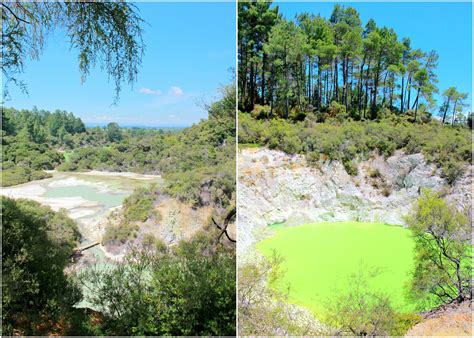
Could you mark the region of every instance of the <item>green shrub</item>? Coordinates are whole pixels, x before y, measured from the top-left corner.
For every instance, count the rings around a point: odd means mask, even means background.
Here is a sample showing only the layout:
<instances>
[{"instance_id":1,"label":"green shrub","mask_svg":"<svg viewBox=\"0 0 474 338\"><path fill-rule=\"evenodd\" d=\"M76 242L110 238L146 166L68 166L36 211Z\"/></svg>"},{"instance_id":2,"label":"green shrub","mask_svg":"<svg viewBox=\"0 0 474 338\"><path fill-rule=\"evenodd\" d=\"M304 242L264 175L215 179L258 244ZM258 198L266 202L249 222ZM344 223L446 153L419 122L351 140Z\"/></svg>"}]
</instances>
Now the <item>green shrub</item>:
<instances>
[{"instance_id":1,"label":"green shrub","mask_svg":"<svg viewBox=\"0 0 474 338\"><path fill-rule=\"evenodd\" d=\"M122 263L114 263L110 269L86 269L79 278L90 287L91 291L87 296L87 300L102 313L101 321L97 324L106 335L162 336L234 336L236 332L236 292L235 250L220 246L216 247L211 244L218 235L216 231L201 231L190 240L184 241L166 251L144 252L133 252L125 258Z\"/></svg>"},{"instance_id":2,"label":"green shrub","mask_svg":"<svg viewBox=\"0 0 474 338\"><path fill-rule=\"evenodd\" d=\"M129 240L136 236L136 233L139 227L135 224L131 224L123 221L116 224L110 224L107 226L102 240L104 244L110 244L119 243L124 244Z\"/></svg>"},{"instance_id":3,"label":"green shrub","mask_svg":"<svg viewBox=\"0 0 474 338\"><path fill-rule=\"evenodd\" d=\"M141 187L135 190L132 195L131 195L125 199L122 207L123 209L124 218L125 222L145 222L149 217L152 211L154 200L155 202L155 192L156 188L155 186L146 188Z\"/></svg>"},{"instance_id":4,"label":"green shrub","mask_svg":"<svg viewBox=\"0 0 474 338\"><path fill-rule=\"evenodd\" d=\"M454 184L458 178L460 178L464 173L465 169L465 165L461 163L454 161L448 161L443 167L441 173L441 177L445 178L449 185L450 184Z\"/></svg>"},{"instance_id":5,"label":"green shrub","mask_svg":"<svg viewBox=\"0 0 474 338\"><path fill-rule=\"evenodd\" d=\"M57 323L61 320L63 324L67 325L74 304L81 300L81 295L79 287L73 277L63 272L70 262L69 256L73 253L73 249L77 244L80 236L75 222L66 216L64 211L56 212L33 201L24 199L17 200L1 197L2 237L2 334L7 335L21 334L26 335L50 335L51 323Z\"/></svg>"},{"instance_id":6,"label":"green shrub","mask_svg":"<svg viewBox=\"0 0 474 338\"><path fill-rule=\"evenodd\" d=\"M6 170L2 170L1 175L2 173L2 186L5 187L21 184L31 181L36 180L52 177L52 175L41 170L31 170L30 168L22 166L17 166Z\"/></svg>"},{"instance_id":7,"label":"green shrub","mask_svg":"<svg viewBox=\"0 0 474 338\"><path fill-rule=\"evenodd\" d=\"M343 165L347 173L352 176L356 176L358 173L358 168L356 163L352 160L344 160L343 163Z\"/></svg>"},{"instance_id":8,"label":"green shrub","mask_svg":"<svg viewBox=\"0 0 474 338\"><path fill-rule=\"evenodd\" d=\"M368 171L368 176L371 178L377 178L381 177L381 174L379 170L377 169L379 168L369 168Z\"/></svg>"},{"instance_id":9,"label":"green shrub","mask_svg":"<svg viewBox=\"0 0 474 338\"><path fill-rule=\"evenodd\" d=\"M463 165L470 163L472 156L472 146L470 130L463 128L453 128L449 126L443 126L435 120L422 124L414 124L407 121L407 117L391 115L378 121L352 121L345 119L342 123L333 118L326 123L317 123L309 117L301 122L293 122L281 119L273 119L266 121L253 119L249 114L239 113L239 143L257 143L273 149L279 149L288 153L301 153L306 154L309 163L322 159L335 160L341 161L349 172L354 172L349 161L355 158L365 159L374 151L386 157L391 156L398 149L408 154L422 153L427 161L434 163L443 170L443 175L452 184L462 173ZM345 106L333 103L329 114L335 117L344 114Z\"/></svg>"},{"instance_id":10,"label":"green shrub","mask_svg":"<svg viewBox=\"0 0 474 338\"><path fill-rule=\"evenodd\" d=\"M417 314L413 313L396 313L394 318L394 322L392 327L390 331L390 336L405 336L409 329L421 321L421 316Z\"/></svg>"},{"instance_id":11,"label":"green shrub","mask_svg":"<svg viewBox=\"0 0 474 338\"><path fill-rule=\"evenodd\" d=\"M313 166L317 166L318 163L320 158L320 154L316 152L312 151L314 152L311 152L307 153L305 157L309 165Z\"/></svg>"},{"instance_id":12,"label":"green shrub","mask_svg":"<svg viewBox=\"0 0 474 338\"><path fill-rule=\"evenodd\" d=\"M258 119L268 118L271 111L271 107L267 105L263 105L256 104L250 114L251 114L252 117Z\"/></svg>"},{"instance_id":13,"label":"green shrub","mask_svg":"<svg viewBox=\"0 0 474 338\"><path fill-rule=\"evenodd\" d=\"M336 102L337 101L332 101L329 106L327 112L329 118L334 118L340 122L341 122L347 119L349 115L346 111L346 107L343 105Z\"/></svg>"}]
</instances>

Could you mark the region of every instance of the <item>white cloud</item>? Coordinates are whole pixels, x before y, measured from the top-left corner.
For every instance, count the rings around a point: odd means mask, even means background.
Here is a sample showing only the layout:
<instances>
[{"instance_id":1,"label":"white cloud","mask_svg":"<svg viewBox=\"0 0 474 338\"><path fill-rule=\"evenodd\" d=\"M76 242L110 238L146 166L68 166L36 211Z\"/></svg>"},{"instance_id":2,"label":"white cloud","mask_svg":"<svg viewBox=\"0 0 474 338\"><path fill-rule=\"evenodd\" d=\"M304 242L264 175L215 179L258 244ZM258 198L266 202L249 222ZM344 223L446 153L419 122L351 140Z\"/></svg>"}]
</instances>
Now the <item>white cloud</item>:
<instances>
[{"instance_id":1,"label":"white cloud","mask_svg":"<svg viewBox=\"0 0 474 338\"><path fill-rule=\"evenodd\" d=\"M143 94L152 95L160 95L163 93L159 90L154 90L149 88L145 88L143 87L139 89L139 92Z\"/></svg>"},{"instance_id":2,"label":"white cloud","mask_svg":"<svg viewBox=\"0 0 474 338\"><path fill-rule=\"evenodd\" d=\"M179 96L183 95L183 91L180 87L176 86L171 86L168 93L171 95L175 96Z\"/></svg>"},{"instance_id":3,"label":"white cloud","mask_svg":"<svg viewBox=\"0 0 474 338\"><path fill-rule=\"evenodd\" d=\"M177 86L171 86L167 92L167 96L175 97L182 96L183 96L184 92L183 92L182 88L181 88ZM157 90L144 87L143 87L139 89L140 93L148 95L152 95L159 96L163 94L161 90L155 89Z\"/></svg>"}]
</instances>

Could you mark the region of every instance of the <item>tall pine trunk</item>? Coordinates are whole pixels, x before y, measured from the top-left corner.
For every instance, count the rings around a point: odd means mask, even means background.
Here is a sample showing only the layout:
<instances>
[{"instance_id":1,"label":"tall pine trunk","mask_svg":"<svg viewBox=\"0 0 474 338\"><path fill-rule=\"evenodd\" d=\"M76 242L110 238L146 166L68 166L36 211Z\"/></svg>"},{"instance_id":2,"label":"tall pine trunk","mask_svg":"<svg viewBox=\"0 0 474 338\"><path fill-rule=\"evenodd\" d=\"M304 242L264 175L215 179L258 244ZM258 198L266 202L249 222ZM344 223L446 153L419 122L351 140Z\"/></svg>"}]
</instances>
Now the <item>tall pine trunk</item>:
<instances>
[{"instance_id":1,"label":"tall pine trunk","mask_svg":"<svg viewBox=\"0 0 474 338\"><path fill-rule=\"evenodd\" d=\"M417 95L414 103L415 109L414 119L414 123L416 123L417 119L417 113L419 100L420 88L418 88L417 93ZM413 107L412 108L413 110Z\"/></svg>"},{"instance_id":2,"label":"tall pine trunk","mask_svg":"<svg viewBox=\"0 0 474 338\"><path fill-rule=\"evenodd\" d=\"M266 85L265 81L265 77L266 59L266 55L267 54L263 53L262 62L262 74L261 87L262 97L261 101L262 105L264 105L266 104L265 95L265 85Z\"/></svg>"},{"instance_id":3,"label":"tall pine trunk","mask_svg":"<svg viewBox=\"0 0 474 338\"><path fill-rule=\"evenodd\" d=\"M387 91L386 84L386 80L388 76L389 72L387 71L384 78L382 88L383 86L383 95L382 106L384 106L386 101L386 95Z\"/></svg>"},{"instance_id":4,"label":"tall pine trunk","mask_svg":"<svg viewBox=\"0 0 474 338\"><path fill-rule=\"evenodd\" d=\"M407 109L410 109L410 105L411 99L410 101L411 95L411 74L409 74L407 85L407 91L408 95L407 104Z\"/></svg>"},{"instance_id":5,"label":"tall pine trunk","mask_svg":"<svg viewBox=\"0 0 474 338\"><path fill-rule=\"evenodd\" d=\"M449 109L450 98L449 96L446 104L446 106L443 116L442 123L444 126L445 122L445 121L448 109Z\"/></svg>"},{"instance_id":6,"label":"tall pine trunk","mask_svg":"<svg viewBox=\"0 0 474 338\"><path fill-rule=\"evenodd\" d=\"M345 56L344 56L342 60L342 73L343 79L342 98L342 102L345 106L346 104L346 99L345 101L346 96L347 84L347 74L346 70L347 66L347 60Z\"/></svg>"},{"instance_id":7,"label":"tall pine trunk","mask_svg":"<svg viewBox=\"0 0 474 338\"><path fill-rule=\"evenodd\" d=\"M319 111L321 110L322 96L321 80L321 76L322 74L320 66L320 61L318 56L318 61L317 65L318 69L318 78L317 83L318 89L317 108L318 112Z\"/></svg>"},{"instance_id":8,"label":"tall pine trunk","mask_svg":"<svg viewBox=\"0 0 474 338\"><path fill-rule=\"evenodd\" d=\"M370 71L371 65L370 58L369 61L366 76L365 89L365 93L364 110L364 118L366 118L366 113L368 106L369 91L368 90L368 84L370 76Z\"/></svg>"},{"instance_id":9,"label":"tall pine trunk","mask_svg":"<svg viewBox=\"0 0 474 338\"><path fill-rule=\"evenodd\" d=\"M346 105L346 111L350 111L348 110L353 106L352 95L353 89L352 91L353 83L353 77L354 65L354 61L350 62L350 59L349 61L351 65L351 70L352 71L348 72L348 89L346 95L347 96L346 99L347 104Z\"/></svg>"},{"instance_id":10,"label":"tall pine trunk","mask_svg":"<svg viewBox=\"0 0 474 338\"><path fill-rule=\"evenodd\" d=\"M371 108L371 119L374 120L377 118L377 113L376 109L377 99L379 80L380 75L381 59L381 55L380 53L378 60L377 66L374 79L374 85L372 101Z\"/></svg>"},{"instance_id":11,"label":"tall pine trunk","mask_svg":"<svg viewBox=\"0 0 474 338\"><path fill-rule=\"evenodd\" d=\"M358 106L359 118L361 118L362 102L362 96L363 98L362 91L362 87L363 73L363 69L365 65L366 56L365 52L364 54L360 69L358 83Z\"/></svg>"},{"instance_id":12,"label":"tall pine trunk","mask_svg":"<svg viewBox=\"0 0 474 338\"><path fill-rule=\"evenodd\" d=\"M394 93L395 79L395 75L396 74L392 73L392 78L390 96L390 100L389 105L391 111L393 108L393 99Z\"/></svg>"},{"instance_id":13,"label":"tall pine trunk","mask_svg":"<svg viewBox=\"0 0 474 338\"><path fill-rule=\"evenodd\" d=\"M403 74L402 78L401 89L401 95L400 110L401 114L403 114L404 104L404 78L405 78Z\"/></svg>"},{"instance_id":14,"label":"tall pine trunk","mask_svg":"<svg viewBox=\"0 0 474 338\"><path fill-rule=\"evenodd\" d=\"M312 102L312 86L311 82L312 74L312 59L313 58L309 57L308 62L308 99L309 104L313 103Z\"/></svg>"},{"instance_id":15,"label":"tall pine trunk","mask_svg":"<svg viewBox=\"0 0 474 338\"><path fill-rule=\"evenodd\" d=\"M338 84L338 59L336 56L334 63L334 98L338 103L338 89L339 91Z\"/></svg>"},{"instance_id":16,"label":"tall pine trunk","mask_svg":"<svg viewBox=\"0 0 474 338\"><path fill-rule=\"evenodd\" d=\"M250 65L250 97L249 108L250 106L252 110L253 109L254 103L254 90L255 92L254 83L254 66L253 61Z\"/></svg>"},{"instance_id":17,"label":"tall pine trunk","mask_svg":"<svg viewBox=\"0 0 474 338\"><path fill-rule=\"evenodd\" d=\"M456 99L454 103L453 109L452 120L452 126L454 126L455 116L456 108L458 100Z\"/></svg>"}]
</instances>

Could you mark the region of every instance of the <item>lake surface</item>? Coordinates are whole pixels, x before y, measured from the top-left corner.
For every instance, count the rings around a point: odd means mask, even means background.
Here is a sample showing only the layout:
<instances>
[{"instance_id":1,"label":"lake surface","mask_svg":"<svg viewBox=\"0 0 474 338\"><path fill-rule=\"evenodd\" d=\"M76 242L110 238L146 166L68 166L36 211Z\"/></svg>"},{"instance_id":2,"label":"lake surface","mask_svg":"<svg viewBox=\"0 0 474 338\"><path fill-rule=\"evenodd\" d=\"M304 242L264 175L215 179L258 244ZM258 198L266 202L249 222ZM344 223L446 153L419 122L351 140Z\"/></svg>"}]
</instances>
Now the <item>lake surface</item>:
<instances>
[{"instance_id":1,"label":"lake surface","mask_svg":"<svg viewBox=\"0 0 474 338\"><path fill-rule=\"evenodd\" d=\"M274 227L274 234L261 242L257 243L257 249L267 257L271 257L273 251L285 258L281 267L285 274L283 280L272 286L284 290L289 284L290 288L290 301L309 309L316 315L324 315L327 304L337 295L352 287L351 275L362 273L368 281L368 289L372 291L380 291L387 294L396 310L404 312L413 310L415 304L410 303L405 297L407 284L410 280L410 273L414 266L414 242L408 229L377 223L347 222L337 222L333 223L315 223L292 227ZM370 272L378 271L374 277L369 277Z\"/></svg>"},{"instance_id":2,"label":"lake surface","mask_svg":"<svg viewBox=\"0 0 474 338\"><path fill-rule=\"evenodd\" d=\"M91 186L83 185L77 185L73 186L69 186L49 188L43 196L50 198L78 197L84 198L86 200L94 202L97 202L105 208L110 208L118 206L122 204L124 199L129 195L127 192L118 192L114 193L109 191L101 191L95 187Z\"/></svg>"}]
</instances>

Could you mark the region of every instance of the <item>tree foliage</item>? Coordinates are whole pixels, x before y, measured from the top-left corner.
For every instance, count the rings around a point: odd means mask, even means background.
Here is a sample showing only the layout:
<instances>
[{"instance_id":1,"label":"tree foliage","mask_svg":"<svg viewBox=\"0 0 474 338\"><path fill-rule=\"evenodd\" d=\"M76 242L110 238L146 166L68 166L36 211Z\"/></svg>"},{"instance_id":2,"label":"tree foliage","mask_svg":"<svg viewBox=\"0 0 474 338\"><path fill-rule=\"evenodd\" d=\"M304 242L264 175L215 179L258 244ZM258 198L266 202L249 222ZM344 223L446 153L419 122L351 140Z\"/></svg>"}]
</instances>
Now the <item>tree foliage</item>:
<instances>
[{"instance_id":1,"label":"tree foliage","mask_svg":"<svg viewBox=\"0 0 474 338\"><path fill-rule=\"evenodd\" d=\"M404 314L398 313L394 310L388 297L381 291L374 291L370 289L369 284L370 280L378 275L378 269L362 267L360 271L351 275L348 279L347 283L349 287L343 291L339 290L327 305L327 311L325 322L333 331L333 335L376 336L401 336L405 335L409 328L419 321L419 316L412 314Z\"/></svg>"},{"instance_id":2,"label":"tree foliage","mask_svg":"<svg viewBox=\"0 0 474 338\"><path fill-rule=\"evenodd\" d=\"M85 127L81 119L74 117L72 113L57 110L53 113L36 109L29 111L2 107L1 115L2 123L2 185L7 186L14 185L50 176L42 170L51 170L64 161L64 156L56 149L69 146L76 135L85 133Z\"/></svg>"},{"instance_id":3,"label":"tree foliage","mask_svg":"<svg viewBox=\"0 0 474 338\"><path fill-rule=\"evenodd\" d=\"M454 205L448 205L438 194L425 189L407 220L414 235L415 242L416 262L411 289L411 295L417 299L424 299L427 307L455 301L460 302L472 298L471 280L472 276L472 266L471 225L466 211L457 209Z\"/></svg>"},{"instance_id":4,"label":"tree foliage","mask_svg":"<svg viewBox=\"0 0 474 338\"><path fill-rule=\"evenodd\" d=\"M274 252L272 256L268 259L264 258L259 258L252 262L239 263L238 272L238 287L239 335L244 336L304 335L321 335L321 328L316 326L314 321L306 322L300 318L301 312L289 304L290 285L284 291L275 287L275 283L281 283L284 273L281 267L283 258Z\"/></svg>"},{"instance_id":5,"label":"tree foliage","mask_svg":"<svg viewBox=\"0 0 474 338\"><path fill-rule=\"evenodd\" d=\"M123 262L115 265L109 269L90 269L79 278L90 287L91 292L88 300L96 307L100 308L103 318L100 330L105 334L112 335L180 335L184 336L197 335L235 335L236 310L235 305L235 250L222 246L214 247L212 239L216 232L210 231L198 233L192 240L180 242L178 246L167 249L162 247L158 250L134 252Z\"/></svg>"},{"instance_id":6,"label":"tree foliage","mask_svg":"<svg viewBox=\"0 0 474 338\"><path fill-rule=\"evenodd\" d=\"M410 39L402 38L390 27L379 27L372 18L363 26L359 13L353 7L336 4L328 19L309 13L299 13L294 20L288 20L280 14L278 6L272 6L271 1L239 2L239 55L239 109L245 112L253 112L255 105L268 106L269 113L264 118L280 117L300 121L313 112L325 113L334 102L344 106L349 118L358 120L363 119L375 120L383 116L385 110L398 114L407 114L413 122L423 121L426 115L431 113L435 105L433 94L438 92L436 69L439 55L434 51L424 51L412 47ZM462 97L458 101L458 111L461 107Z\"/></svg>"},{"instance_id":7,"label":"tree foliage","mask_svg":"<svg viewBox=\"0 0 474 338\"><path fill-rule=\"evenodd\" d=\"M73 306L82 297L76 282L64 273L64 269L69 262L69 257L79 238L79 233L75 222L68 218L64 211L54 212L49 208L29 200L15 200L2 197L2 232L3 238L2 245L2 316L3 334L44 335L52 329L47 325L66 319Z\"/></svg>"},{"instance_id":8,"label":"tree foliage","mask_svg":"<svg viewBox=\"0 0 474 338\"><path fill-rule=\"evenodd\" d=\"M52 2L15 2L2 2L2 71L6 79L4 87L4 96L8 98L8 85L12 83L20 87L22 91L27 92L27 86L19 77L28 61L39 59L43 50L46 36L53 30L64 30L70 42L71 48L77 51L81 81L84 82L92 67L98 64L104 69L115 84L115 100L118 100L122 82L132 84L136 79L141 62L144 49L142 38L142 20L137 12L135 5L124 1L110 1L78 2L74 1Z\"/></svg>"}]
</instances>

